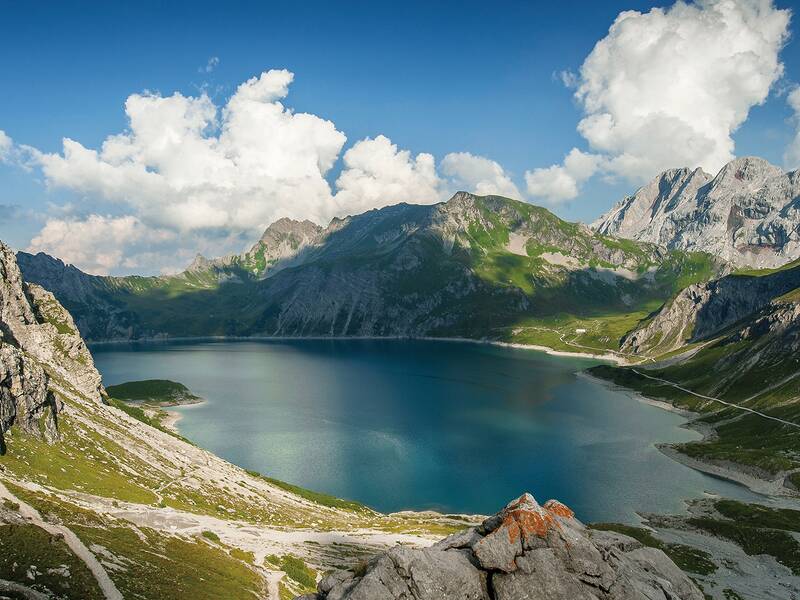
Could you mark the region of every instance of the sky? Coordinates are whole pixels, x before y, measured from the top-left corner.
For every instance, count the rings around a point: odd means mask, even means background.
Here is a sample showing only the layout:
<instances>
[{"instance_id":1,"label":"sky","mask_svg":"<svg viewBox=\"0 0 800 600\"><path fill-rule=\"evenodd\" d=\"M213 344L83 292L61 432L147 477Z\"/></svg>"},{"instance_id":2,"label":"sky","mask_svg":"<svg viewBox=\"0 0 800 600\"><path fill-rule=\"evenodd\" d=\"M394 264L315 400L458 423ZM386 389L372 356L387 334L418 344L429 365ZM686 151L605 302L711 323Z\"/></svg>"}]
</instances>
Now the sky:
<instances>
[{"instance_id":1,"label":"sky","mask_svg":"<svg viewBox=\"0 0 800 600\"><path fill-rule=\"evenodd\" d=\"M143 2L132 3L52 2L22 3L0 0L0 239L17 249L47 252L94 274L169 273L185 267L197 252L213 257L248 248L269 223L285 215L325 224L332 218L401 202L436 203L462 189L482 194L497 193L548 207L564 219L590 222L666 168L700 167L713 174L735 156L758 155L789 170L800 166L800 47L796 39L796 5L782 0L700 0L693 2L415 2Z\"/></svg>"}]
</instances>

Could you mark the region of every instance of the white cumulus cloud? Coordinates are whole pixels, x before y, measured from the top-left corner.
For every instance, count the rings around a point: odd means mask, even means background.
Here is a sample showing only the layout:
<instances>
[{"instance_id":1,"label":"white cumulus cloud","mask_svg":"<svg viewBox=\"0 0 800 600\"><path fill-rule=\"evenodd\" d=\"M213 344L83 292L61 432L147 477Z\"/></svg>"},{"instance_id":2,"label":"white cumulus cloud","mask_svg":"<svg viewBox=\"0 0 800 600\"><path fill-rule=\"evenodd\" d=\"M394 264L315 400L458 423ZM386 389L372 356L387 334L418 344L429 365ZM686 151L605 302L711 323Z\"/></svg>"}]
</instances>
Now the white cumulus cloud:
<instances>
[{"instance_id":1,"label":"white cumulus cloud","mask_svg":"<svg viewBox=\"0 0 800 600\"><path fill-rule=\"evenodd\" d=\"M499 163L481 156L477 156L467 152L448 153L443 159L440 166L443 175L451 179L450 188L461 189L480 195L499 195L519 199L523 197L510 177Z\"/></svg>"},{"instance_id":2,"label":"white cumulus cloud","mask_svg":"<svg viewBox=\"0 0 800 600\"><path fill-rule=\"evenodd\" d=\"M45 252L56 256L68 263L78 265L92 273L107 274L122 263L132 244L139 243L158 243L173 237L169 232L148 229L134 216L112 217L93 214L83 219L49 219L37 236L33 238L27 250L31 252Z\"/></svg>"},{"instance_id":3,"label":"white cumulus cloud","mask_svg":"<svg viewBox=\"0 0 800 600\"><path fill-rule=\"evenodd\" d=\"M577 128L592 150L589 154L573 149L563 164L534 169L525 174L528 193L555 203L578 196L583 182L598 171L639 184L668 168L700 166L713 174L734 157L733 134L746 119L751 108L763 103L784 69L778 57L787 37L791 11L776 8L771 0L697 0L693 2L678 1L669 8L654 8L647 12L625 11L619 14L606 35L595 46L576 74L566 70L559 75L564 84L575 89L575 97L584 114Z\"/></svg>"},{"instance_id":4,"label":"white cumulus cloud","mask_svg":"<svg viewBox=\"0 0 800 600\"><path fill-rule=\"evenodd\" d=\"M328 217L330 191L325 175L332 166L347 138L331 122L309 114L292 112L281 104L294 75L284 70L272 70L242 83L221 110L205 95L190 98L178 93L165 97L155 94L132 94L124 104L130 130L107 138L98 152L70 139L64 140L61 154L32 153L51 186L69 188L123 205L148 224L186 231L202 229L260 229L281 216L321 219Z\"/></svg>"},{"instance_id":5,"label":"white cumulus cloud","mask_svg":"<svg viewBox=\"0 0 800 600\"><path fill-rule=\"evenodd\" d=\"M599 41L581 66L575 95L586 114L577 127L592 149L609 156L609 170L635 181L644 180L665 169L679 166L702 167L713 174L734 156L733 132L746 120L750 108L764 102L773 83L783 74L779 53L787 38L790 11L777 9L770 0L699 0L693 3L678 2L668 9L654 8L646 13L627 11L620 13L605 38Z\"/></svg>"},{"instance_id":6,"label":"white cumulus cloud","mask_svg":"<svg viewBox=\"0 0 800 600\"><path fill-rule=\"evenodd\" d=\"M562 165L553 165L549 167L534 169L525 173L525 178L528 192L531 196L544 199L550 202L555 203L575 198L579 193L581 184L593 175L599 169L603 159L597 155L585 153L574 147L566 156Z\"/></svg>"},{"instance_id":7,"label":"white cumulus cloud","mask_svg":"<svg viewBox=\"0 0 800 600\"><path fill-rule=\"evenodd\" d=\"M431 154L421 153L414 156L408 150L401 150L385 136L379 135L373 139L368 138L358 142L343 155L344 168L336 182L337 190L335 201L340 213L355 214L374 208L405 202L421 204L434 203L442 199L441 182L436 170L435 159Z\"/></svg>"}]
</instances>

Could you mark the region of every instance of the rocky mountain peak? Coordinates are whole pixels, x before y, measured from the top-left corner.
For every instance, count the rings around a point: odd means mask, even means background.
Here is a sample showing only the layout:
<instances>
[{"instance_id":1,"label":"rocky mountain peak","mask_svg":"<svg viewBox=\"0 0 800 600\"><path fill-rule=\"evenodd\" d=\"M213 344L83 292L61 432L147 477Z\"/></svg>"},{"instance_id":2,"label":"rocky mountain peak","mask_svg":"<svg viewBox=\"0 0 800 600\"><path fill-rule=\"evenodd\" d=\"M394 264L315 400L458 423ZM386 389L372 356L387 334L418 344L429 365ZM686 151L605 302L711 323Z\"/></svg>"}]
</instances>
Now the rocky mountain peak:
<instances>
[{"instance_id":1,"label":"rocky mountain peak","mask_svg":"<svg viewBox=\"0 0 800 600\"><path fill-rule=\"evenodd\" d=\"M465 600L571 600L578 598L594 598L604 600L631 600L645 598L679 598L683 600L702 600L703 595L689 578L660 550L645 547L633 538L613 532L592 530L583 525L569 508L554 499L540 506L531 494L525 493L480 525L455 534L425 549L395 548L376 557L359 572L337 571L320 580L317 594L303 597L307 600L366 600L371 599L438 600L442 598L457 598Z\"/></svg>"},{"instance_id":2,"label":"rocky mountain peak","mask_svg":"<svg viewBox=\"0 0 800 600\"><path fill-rule=\"evenodd\" d=\"M213 266L214 263L201 254L197 253L194 259L186 269L186 271L192 272L201 271L205 270Z\"/></svg>"},{"instance_id":3,"label":"rocky mountain peak","mask_svg":"<svg viewBox=\"0 0 800 600\"><path fill-rule=\"evenodd\" d=\"M287 236L292 236L299 240L301 239L310 240L319 234L323 228L316 224L308 220L301 221L283 217L269 225L261 236L260 241L264 243L268 243L272 241L279 240Z\"/></svg>"},{"instance_id":4,"label":"rocky mountain peak","mask_svg":"<svg viewBox=\"0 0 800 600\"><path fill-rule=\"evenodd\" d=\"M738 266L777 267L800 257L800 211L796 206L800 191L800 182L794 173L785 173L779 168L758 157L740 157L726 164L713 178L699 169L674 169L663 172L633 194L625 198L591 225L601 233L642 241L657 243L671 249L709 252Z\"/></svg>"},{"instance_id":5,"label":"rocky mountain peak","mask_svg":"<svg viewBox=\"0 0 800 600\"><path fill-rule=\"evenodd\" d=\"M740 190L757 189L765 184L770 178L779 177L784 174L782 170L765 160L758 157L747 156L735 159L725 165L714 178L712 182L712 187L719 187L734 190Z\"/></svg>"}]
</instances>

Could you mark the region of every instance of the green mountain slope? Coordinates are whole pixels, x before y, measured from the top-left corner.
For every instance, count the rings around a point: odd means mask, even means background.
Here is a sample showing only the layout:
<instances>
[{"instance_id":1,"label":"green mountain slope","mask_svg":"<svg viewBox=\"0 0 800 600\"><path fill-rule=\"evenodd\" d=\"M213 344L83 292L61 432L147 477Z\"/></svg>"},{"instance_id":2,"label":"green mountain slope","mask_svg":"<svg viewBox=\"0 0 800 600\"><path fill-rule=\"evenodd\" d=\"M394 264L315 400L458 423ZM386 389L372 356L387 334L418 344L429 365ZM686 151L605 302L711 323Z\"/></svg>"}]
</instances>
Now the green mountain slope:
<instances>
[{"instance_id":1,"label":"green mountain slope","mask_svg":"<svg viewBox=\"0 0 800 600\"><path fill-rule=\"evenodd\" d=\"M456 336L542 344L565 349L599 352L617 348L620 337L682 287L711 277L723 267L708 255L665 251L654 245L613 239L578 224L565 222L543 208L495 196L480 197L460 192L446 203L430 206L401 204L334 221L326 229L283 219L269 228L252 250L239 256L210 260L199 258L186 272L170 277L94 277L44 255L18 254L24 276L51 289L73 314L82 333L91 340L156 336ZM575 339L575 329L587 330Z\"/></svg>"},{"instance_id":2,"label":"green mountain slope","mask_svg":"<svg viewBox=\"0 0 800 600\"><path fill-rule=\"evenodd\" d=\"M702 429L713 427L714 434L703 442L683 445L677 449L692 458L722 467L732 466L753 476L773 482L775 491L787 492L800 489L800 265L794 263L780 269L760 272L735 273L706 284L690 286L624 338L622 349L647 361L633 367L620 368L600 367L593 370L595 374L640 391L650 397L666 400L677 406L702 413L696 424Z\"/></svg>"},{"instance_id":3,"label":"green mountain slope","mask_svg":"<svg viewBox=\"0 0 800 600\"><path fill-rule=\"evenodd\" d=\"M0 485L0 587L5 598L128 598L245 599L291 597L311 590L318 570L346 566L397 542L416 545L464 527L471 520L430 514L381 515L357 503L340 500L241 469L161 429L153 428L133 410L106 394L91 357L70 316L48 291L23 281L11 251L0 242ZM131 385L119 391L130 396Z\"/></svg>"}]
</instances>

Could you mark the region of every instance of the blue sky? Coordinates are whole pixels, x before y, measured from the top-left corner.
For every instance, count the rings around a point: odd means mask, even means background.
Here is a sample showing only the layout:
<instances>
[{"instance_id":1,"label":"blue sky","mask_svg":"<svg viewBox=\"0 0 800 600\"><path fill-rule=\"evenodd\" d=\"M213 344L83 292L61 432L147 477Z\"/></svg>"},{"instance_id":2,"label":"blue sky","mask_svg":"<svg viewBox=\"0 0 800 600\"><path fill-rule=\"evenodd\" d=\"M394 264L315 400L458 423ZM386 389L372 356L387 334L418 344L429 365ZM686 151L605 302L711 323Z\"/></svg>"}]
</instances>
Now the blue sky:
<instances>
[{"instance_id":1,"label":"blue sky","mask_svg":"<svg viewBox=\"0 0 800 600\"><path fill-rule=\"evenodd\" d=\"M283 105L331 121L347 138L325 178L333 187L344 166L343 156L357 141L383 134L400 150L432 154L437 164L449 153L468 153L495 161L526 200L546 205L566 219L590 221L639 183L611 168L578 180L579 194L573 198L536 197L526 190L525 172L560 164L572 147L584 152L598 151L576 129L586 110L559 76L564 71L576 73L623 9L648 13L653 6L671 7L671 3L629 2L322 2L280 3L255 2L21 3L3 1L0 31L0 129L19 147L31 147L44 154L62 154L62 138L69 137L88 149L99 149L108 136L124 132L129 126L124 106L128 96L148 92L197 98L204 91L220 110L241 83L270 69L286 69L295 75ZM85 222L88 216L130 217L145 227L176 231L182 259L196 250L235 249L254 235L253 231L227 224L190 232L147 216L147 212L90 185L66 184L29 157L0 164L0 238L19 248L26 248L50 219ZM771 84L765 103L750 107L748 119L732 134L736 155L756 154L781 165L797 130L786 94L800 78L800 54L793 21L778 54L784 73ZM111 259L93 270L155 272L167 263L133 261L126 267ZM154 238L140 237L119 255L146 254ZM778 1L773 9L792 9L791 3ZM666 70L663 85L673 84ZM452 186L467 179L452 177ZM206 70L212 56L219 61Z\"/></svg>"}]
</instances>

